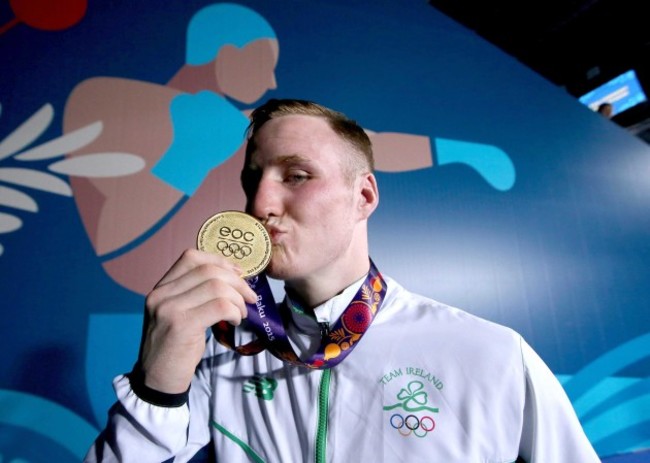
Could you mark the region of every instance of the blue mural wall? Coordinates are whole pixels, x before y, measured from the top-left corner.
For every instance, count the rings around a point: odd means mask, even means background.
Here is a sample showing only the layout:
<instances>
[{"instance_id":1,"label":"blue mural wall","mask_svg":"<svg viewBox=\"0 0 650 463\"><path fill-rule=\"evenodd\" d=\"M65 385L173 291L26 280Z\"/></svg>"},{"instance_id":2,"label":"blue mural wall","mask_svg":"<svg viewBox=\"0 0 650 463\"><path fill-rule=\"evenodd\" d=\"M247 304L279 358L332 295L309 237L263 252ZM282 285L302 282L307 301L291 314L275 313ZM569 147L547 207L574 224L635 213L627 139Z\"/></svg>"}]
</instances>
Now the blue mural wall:
<instances>
[{"instance_id":1,"label":"blue mural wall","mask_svg":"<svg viewBox=\"0 0 650 463\"><path fill-rule=\"evenodd\" d=\"M161 3L150 0L102 2L67 0L52 6L14 2L0 4L0 305L0 461L79 461L102 426L113 399L111 377L131 368L138 346L144 292L179 250L190 246L201 219L220 209L242 206L237 192L237 143L222 146L225 154L191 181L165 172L160 162L182 144L181 128L194 107L215 108L190 119L190 127L219 114L228 134L238 130L246 110L269 97L307 98L342 110L374 133L378 148L381 206L371 220L371 252L378 267L408 288L518 330L541 355L563 383L594 446L602 457L650 448L650 246L650 148L423 2L252 0L228 4L198 0ZM248 58L219 51L219 41L252 51ZM220 78L185 77L184 71L201 67Z\"/></svg>"}]
</instances>

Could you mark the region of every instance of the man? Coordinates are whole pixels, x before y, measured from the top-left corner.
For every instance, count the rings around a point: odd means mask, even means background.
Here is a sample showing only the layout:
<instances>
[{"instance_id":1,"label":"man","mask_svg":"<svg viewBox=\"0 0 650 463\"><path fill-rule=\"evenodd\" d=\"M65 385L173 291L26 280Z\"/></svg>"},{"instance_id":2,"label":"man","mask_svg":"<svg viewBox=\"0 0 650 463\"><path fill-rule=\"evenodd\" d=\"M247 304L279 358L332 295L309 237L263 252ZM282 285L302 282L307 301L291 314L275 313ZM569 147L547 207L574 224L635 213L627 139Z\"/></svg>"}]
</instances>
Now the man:
<instances>
[{"instance_id":1,"label":"man","mask_svg":"<svg viewBox=\"0 0 650 463\"><path fill-rule=\"evenodd\" d=\"M612 104L608 102L604 102L599 105L597 109L597 112L608 119L612 117L613 113L613 106Z\"/></svg>"},{"instance_id":2,"label":"man","mask_svg":"<svg viewBox=\"0 0 650 463\"><path fill-rule=\"evenodd\" d=\"M217 255L187 250L146 298L145 326L140 358L132 373L114 380L119 401L111 410L108 426L88 454L87 461L186 461L208 443L220 462L337 462L341 461L512 462L598 462L559 383L531 348L513 331L411 293L389 278L382 278L368 257L367 221L379 203L370 143L362 128L343 115L307 101L274 99L253 112L242 182L247 198L247 211L264 224L272 239L273 255L266 274L285 282L287 297L280 309L289 341L281 348L246 357L220 345L212 335L206 342L205 331L221 321L236 325L235 345L245 345L256 338L246 323L247 303L255 307L257 296L240 276L242 270Z\"/></svg>"}]
</instances>

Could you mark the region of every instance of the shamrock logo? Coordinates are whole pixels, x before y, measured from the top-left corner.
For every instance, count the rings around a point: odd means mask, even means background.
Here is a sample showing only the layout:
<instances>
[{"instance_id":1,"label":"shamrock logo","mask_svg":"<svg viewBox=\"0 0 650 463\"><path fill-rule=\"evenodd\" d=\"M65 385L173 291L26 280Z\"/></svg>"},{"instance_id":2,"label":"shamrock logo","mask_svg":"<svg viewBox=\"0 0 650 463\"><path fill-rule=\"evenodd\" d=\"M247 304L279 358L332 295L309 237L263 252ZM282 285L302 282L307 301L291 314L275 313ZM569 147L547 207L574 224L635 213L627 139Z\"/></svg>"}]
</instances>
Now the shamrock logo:
<instances>
[{"instance_id":1,"label":"shamrock logo","mask_svg":"<svg viewBox=\"0 0 650 463\"><path fill-rule=\"evenodd\" d=\"M428 400L428 395L424 390L424 385L421 381L413 380L406 387L401 389L397 395L398 402L393 405L384 407L384 410L391 410L397 408L401 408L408 412L418 412L423 410L427 410L435 413L439 413L439 409L427 406Z\"/></svg>"}]
</instances>

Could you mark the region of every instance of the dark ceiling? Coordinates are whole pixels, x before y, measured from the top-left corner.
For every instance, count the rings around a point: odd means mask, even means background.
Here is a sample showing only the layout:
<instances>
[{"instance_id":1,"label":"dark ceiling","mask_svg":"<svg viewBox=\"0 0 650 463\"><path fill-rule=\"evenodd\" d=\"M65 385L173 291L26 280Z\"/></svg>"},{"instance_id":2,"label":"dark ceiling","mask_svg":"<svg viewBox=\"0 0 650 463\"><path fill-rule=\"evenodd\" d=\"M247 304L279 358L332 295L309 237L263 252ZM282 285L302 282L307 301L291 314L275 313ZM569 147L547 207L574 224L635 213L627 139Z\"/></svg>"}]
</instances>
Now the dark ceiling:
<instances>
[{"instance_id":1,"label":"dark ceiling","mask_svg":"<svg viewBox=\"0 0 650 463\"><path fill-rule=\"evenodd\" d=\"M577 97L623 72L631 69L635 70L646 93L650 96L650 16L642 10L643 0L539 0L530 2L522 0L429 0L431 5L500 48L572 95ZM650 119L648 108L637 108L637 113L617 121L622 125L629 126Z\"/></svg>"}]
</instances>

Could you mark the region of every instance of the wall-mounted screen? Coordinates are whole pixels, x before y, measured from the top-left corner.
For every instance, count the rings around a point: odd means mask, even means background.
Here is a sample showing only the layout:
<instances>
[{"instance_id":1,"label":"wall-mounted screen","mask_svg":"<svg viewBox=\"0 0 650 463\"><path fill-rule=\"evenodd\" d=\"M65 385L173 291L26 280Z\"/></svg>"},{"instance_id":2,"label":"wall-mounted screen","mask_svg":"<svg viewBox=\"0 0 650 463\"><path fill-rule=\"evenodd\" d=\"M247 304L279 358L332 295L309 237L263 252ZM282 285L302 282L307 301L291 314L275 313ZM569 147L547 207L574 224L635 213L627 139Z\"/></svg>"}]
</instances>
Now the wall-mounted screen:
<instances>
[{"instance_id":1,"label":"wall-mounted screen","mask_svg":"<svg viewBox=\"0 0 650 463\"><path fill-rule=\"evenodd\" d=\"M589 107L593 110L597 110L602 103L610 103L613 107L613 111L612 116L648 100L634 70L630 70L623 73L583 95L578 100Z\"/></svg>"}]
</instances>

